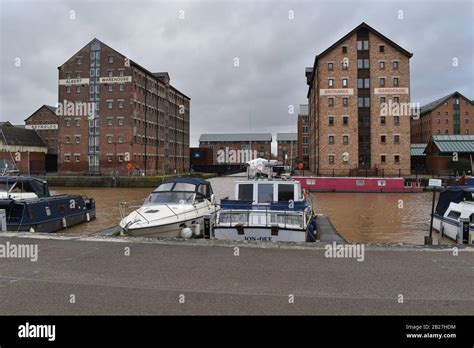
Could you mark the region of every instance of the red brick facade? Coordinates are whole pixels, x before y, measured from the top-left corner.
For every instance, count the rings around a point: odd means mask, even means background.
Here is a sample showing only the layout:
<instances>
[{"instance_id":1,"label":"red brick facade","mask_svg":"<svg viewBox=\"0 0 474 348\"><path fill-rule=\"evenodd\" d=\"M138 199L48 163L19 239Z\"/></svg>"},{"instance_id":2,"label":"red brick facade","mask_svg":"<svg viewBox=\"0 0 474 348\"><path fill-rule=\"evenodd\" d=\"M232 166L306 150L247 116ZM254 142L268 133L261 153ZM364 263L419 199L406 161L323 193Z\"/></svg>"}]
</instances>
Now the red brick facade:
<instances>
[{"instance_id":1,"label":"red brick facade","mask_svg":"<svg viewBox=\"0 0 474 348\"><path fill-rule=\"evenodd\" d=\"M59 154L58 159L60 172L113 174L114 173L126 174L129 167L151 174L165 172L187 172L189 168L189 138L190 98L181 93L169 83L169 75L165 73L152 73L98 40L95 39L58 68L59 78L59 102L63 107L59 122ZM71 101L77 106L79 102L86 103L83 112L73 114L65 112L64 105Z\"/></svg>"},{"instance_id":2,"label":"red brick facade","mask_svg":"<svg viewBox=\"0 0 474 348\"><path fill-rule=\"evenodd\" d=\"M383 170L385 175L410 175L410 113L395 116L391 111L387 117L382 117L381 102L407 106L410 101L410 83L409 60L412 55L364 23L363 23L314 59L315 63L312 69L307 69L309 108L310 154L309 158L310 170L321 175L347 175L356 170L368 168L378 173Z\"/></svg>"},{"instance_id":3,"label":"red brick facade","mask_svg":"<svg viewBox=\"0 0 474 348\"><path fill-rule=\"evenodd\" d=\"M59 118L55 112L55 107L43 105L30 116L25 120L25 128L30 129L34 129L38 134L46 145L48 149L48 154L58 154L58 128Z\"/></svg>"},{"instance_id":4,"label":"red brick facade","mask_svg":"<svg viewBox=\"0 0 474 348\"><path fill-rule=\"evenodd\" d=\"M434 106L429 104L421 108L421 112L419 116L411 120L411 143L428 143L432 135L453 135L457 134L464 135L474 135L474 104L468 99L457 92L433 102Z\"/></svg>"}]
</instances>

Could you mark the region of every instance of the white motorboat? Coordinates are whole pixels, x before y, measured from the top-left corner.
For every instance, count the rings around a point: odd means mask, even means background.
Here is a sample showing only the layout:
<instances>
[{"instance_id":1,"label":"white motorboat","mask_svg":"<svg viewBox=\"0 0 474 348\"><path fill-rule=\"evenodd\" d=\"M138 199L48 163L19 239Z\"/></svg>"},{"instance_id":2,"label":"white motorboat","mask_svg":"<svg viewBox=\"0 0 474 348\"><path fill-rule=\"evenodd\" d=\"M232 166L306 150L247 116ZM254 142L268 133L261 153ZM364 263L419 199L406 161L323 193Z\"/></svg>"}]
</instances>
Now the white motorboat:
<instances>
[{"instance_id":1,"label":"white motorboat","mask_svg":"<svg viewBox=\"0 0 474 348\"><path fill-rule=\"evenodd\" d=\"M14 200L27 199L33 199L50 196L49 190L46 181L41 180L36 178L24 176L0 176L0 199L10 199Z\"/></svg>"},{"instance_id":2,"label":"white motorboat","mask_svg":"<svg viewBox=\"0 0 474 348\"><path fill-rule=\"evenodd\" d=\"M315 241L315 222L310 195L306 195L301 189L301 185L298 181L290 180L272 180L272 167L274 163L261 159L250 161L247 173L251 180L235 182L235 200L223 199L220 203L220 209L217 213L216 220L213 226L213 234L216 239L239 240L275 241L296 242Z\"/></svg>"},{"instance_id":3,"label":"white motorboat","mask_svg":"<svg viewBox=\"0 0 474 348\"><path fill-rule=\"evenodd\" d=\"M433 218L433 229L453 240L463 244L468 244L474 234L474 187L464 186L452 186L441 191L440 195Z\"/></svg>"},{"instance_id":4,"label":"white motorboat","mask_svg":"<svg viewBox=\"0 0 474 348\"><path fill-rule=\"evenodd\" d=\"M204 217L207 215L213 216L216 211L216 207L215 200L211 185L208 181L194 177L184 177L171 179L164 182L160 185L150 194L141 207L132 211L130 214L122 218L120 225L123 234L133 236L165 238L174 238L178 237L189 238L193 236L202 236L204 227ZM122 216L124 216L124 210L128 203L122 202L120 206Z\"/></svg>"}]
</instances>

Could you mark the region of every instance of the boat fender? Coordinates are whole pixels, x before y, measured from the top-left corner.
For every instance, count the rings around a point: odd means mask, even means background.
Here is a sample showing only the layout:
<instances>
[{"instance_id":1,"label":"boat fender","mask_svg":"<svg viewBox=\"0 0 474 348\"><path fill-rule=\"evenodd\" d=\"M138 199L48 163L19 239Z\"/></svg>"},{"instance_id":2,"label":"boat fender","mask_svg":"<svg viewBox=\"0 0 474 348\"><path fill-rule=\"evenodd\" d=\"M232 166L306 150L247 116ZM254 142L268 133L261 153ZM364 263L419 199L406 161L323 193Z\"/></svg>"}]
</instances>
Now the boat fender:
<instances>
[{"instance_id":1,"label":"boat fender","mask_svg":"<svg viewBox=\"0 0 474 348\"><path fill-rule=\"evenodd\" d=\"M305 189L303 189L303 194L305 201L307 198L307 190Z\"/></svg>"},{"instance_id":2,"label":"boat fender","mask_svg":"<svg viewBox=\"0 0 474 348\"><path fill-rule=\"evenodd\" d=\"M309 233L310 239L312 242L316 241L315 234L314 235L315 229L315 227L312 222L309 227Z\"/></svg>"},{"instance_id":3,"label":"boat fender","mask_svg":"<svg viewBox=\"0 0 474 348\"><path fill-rule=\"evenodd\" d=\"M63 217L62 220L62 224L65 229L67 226L67 222L65 217Z\"/></svg>"},{"instance_id":4,"label":"boat fender","mask_svg":"<svg viewBox=\"0 0 474 348\"><path fill-rule=\"evenodd\" d=\"M31 233L35 233L35 229L32 227L30 227L29 232Z\"/></svg>"},{"instance_id":5,"label":"boat fender","mask_svg":"<svg viewBox=\"0 0 474 348\"><path fill-rule=\"evenodd\" d=\"M187 239L191 238L192 234L192 230L188 227L185 227L181 229L181 236L182 238Z\"/></svg>"},{"instance_id":6,"label":"boat fender","mask_svg":"<svg viewBox=\"0 0 474 348\"><path fill-rule=\"evenodd\" d=\"M199 236L201 231L200 230L200 224L198 223L197 222L194 226L194 232L195 236Z\"/></svg>"},{"instance_id":7,"label":"boat fender","mask_svg":"<svg viewBox=\"0 0 474 348\"><path fill-rule=\"evenodd\" d=\"M89 222L90 222L90 214L88 213L86 213L86 221Z\"/></svg>"}]
</instances>

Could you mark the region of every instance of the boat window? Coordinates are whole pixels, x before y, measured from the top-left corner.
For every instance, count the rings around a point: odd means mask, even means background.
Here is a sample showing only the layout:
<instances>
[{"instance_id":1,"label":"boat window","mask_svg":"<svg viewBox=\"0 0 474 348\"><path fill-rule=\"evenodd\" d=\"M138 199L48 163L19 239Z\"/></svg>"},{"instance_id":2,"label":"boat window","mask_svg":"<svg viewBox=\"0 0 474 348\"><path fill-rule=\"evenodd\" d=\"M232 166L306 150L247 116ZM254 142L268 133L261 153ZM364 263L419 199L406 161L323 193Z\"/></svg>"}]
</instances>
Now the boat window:
<instances>
[{"instance_id":1,"label":"boat window","mask_svg":"<svg viewBox=\"0 0 474 348\"><path fill-rule=\"evenodd\" d=\"M364 186L365 184L365 180L356 180L356 185L359 186Z\"/></svg>"},{"instance_id":2,"label":"boat window","mask_svg":"<svg viewBox=\"0 0 474 348\"><path fill-rule=\"evenodd\" d=\"M49 206L45 206L45 211L47 216L50 216L51 214L51 210Z\"/></svg>"},{"instance_id":3,"label":"boat window","mask_svg":"<svg viewBox=\"0 0 474 348\"><path fill-rule=\"evenodd\" d=\"M378 180L378 186L386 186L386 181L384 180Z\"/></svg>"},{"instance_id":4,"label":"boat window","mask_svg":"<svg viewBox=\"0 0 474 348\"><path fill-rule=\"evenodd\" d=\"M253 201L253 184L239 184L238 198L239 200L248 201Z\"/></svg>"},{"instance_id":5,"label":"boat window","mask_svg":"<svg viewBox=\"0 0 474 348\"><path fill-rule=\"evenodd\" d=\"M173 189L173 191L179 191L194 192L196 191L196 187L194 184L184 183L176 183Z\"/></svg>"},{"instance_id":6,"label":"boat window","mask_svg":"<svg viewBox=\"0 0 474 348\"><path fill-rule=\"evenodd\" d=\"M273 202L273 185L271 184L258 184L258 203L266 203Z\"/></svg>"},{"instance_id":7,"label":"boat window","mask_svg":"<svg viewBox=\"0 0 474 348\"><path fill-rule=\"evenodd\" d=\"M35 218L35 214L34 210L32 206L28 206L27 209L28 215L31 220L34 220Z\"/></svg>"},{"instance_id":8,"label":"boat window","mask_svg":"<svg viewBox=\"0 0 474 348\"><path fill-rule=\"evenodd\" d=\"M65 205L64 203L60 203L59 205L58 203L58 210L60 214L64 214L65 212Z\"/></svg>"},{"instance_id":9,"label":"boat window","mask_svg":"<svg viewBox=\"0 0 474 348\"><path fill-rule=\"evenodd\" d=\"M288 184L279 184L278 187L278 201L280 202L285 201L289 201L294 199L294 185Z\"/></svg>"},{"instance_id":10,"label":"boat window","mask_svg":"<svg viewBox=\"0 0 474 348\"><path fill-rule=\"evenodd\" d=\"M171 191L172 187L173 187L173 183L164 183L166 184L162 184L154 191Z\"/></svg>"},{"instance_id":11,"label":"boat window","mask_svg":"<svg viewBox=\"0 0 474 348\"><path fill-rule=\"evenodd\" d=\"M193 198L195 193L187 192L153 192L148 198L145 202L145 205L161 204L174 203L192 203Z\"/></svg>"},{"instance_id":12,"label":"boat window","mask_svg":"<svg viewBox=\"0 0 474 348\"><path fill-rule=\"evenodd\" d=\"M447 217L457 220L458 220L461 215L461 213L453 210L451 211L450 211Z\"/></svg>"},{"instance_id":13,"label":"boat window","mask_svg":"<svg viewBox=\"0 0 474 348\"><path fill-rule=\"evenodd\" d=\"M315 179L307 179L306 182L307 185L314 185L315 183Z\"/></svg>"},{"instance_id":14,"label":"boat window","mask_svg":"<svg viewBox=\"0 0 474 348\"><path fill-rule=\"evenodd\" d=\"M198 191L201 195L205 197L207 196L206 193L206 186L204 185L199 185L198 190Z\"/></svg>"}]
</instances>

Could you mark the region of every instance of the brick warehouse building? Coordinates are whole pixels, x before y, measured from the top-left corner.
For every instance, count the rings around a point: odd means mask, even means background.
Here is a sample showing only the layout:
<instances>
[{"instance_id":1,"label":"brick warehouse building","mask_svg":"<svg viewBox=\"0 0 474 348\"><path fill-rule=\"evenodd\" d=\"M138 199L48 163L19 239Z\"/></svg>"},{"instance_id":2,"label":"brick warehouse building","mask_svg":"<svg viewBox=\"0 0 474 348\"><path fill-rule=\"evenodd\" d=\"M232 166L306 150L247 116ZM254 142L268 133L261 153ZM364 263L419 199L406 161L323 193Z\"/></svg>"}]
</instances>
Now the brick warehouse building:
<instances>
[{"instance_id":1,"label":"brick warehouse building","mask_svg":"<svg viewBox=\"0 0 474 348\"><path fill-rule=\"evenodd\" d=\"M59 171L65 173L99 173L106 174L116 172L123 174L127 173L129 168L138 169L151 174L161 172L187 172L189 168L189 147L190 99L171 85L169 76L167 72L153 73L95 38L58 68L59 77L58 96L59 131L58 158Z\"/></svg>"},{"instance_id":2,"label":"brick warehouse building","mask_svg":"<svg viewBox=\"0 0 474 348\"><path fill-rule=\"evenodd\" d=\"M12 126L9 122L0 123L0 161L1 163L0 170L8 169L13 170L18 170L19 173L28 175L33 174L45 174L45 155L47 151L46 145L35 130L16 127ZM5 163L9 164L12 168L5 168Z\"/></svg>"},{"instance_id":3,"label":"brick warehouse building","mask_svg":"<svg viewBox=\"0 0 474 348\"><path fill-rule=\"evenodd\" d=\"M47 105L43 105L27 118L25 120L25 128L35 130L47 147L47 153L45 156L45 168L47 172L56 172L58 160L57 156L58 152L58 145L59 141L58 137L59 129L58 131L59 118L56 114L56 107Z\"/></svg>"},{"instance_id":4,"label":"brick warehouse building","mask_svg":"<svg viewBox=\"0 0 474 348\"><path fill-rule=\"evenodd\" d=\"M298 155L298 133L276 133L277 151L277 160L285 165L289 165L295 167L297 163Z\"/></svg>"},{"instance_id":5,"label":"brick warehouse building","mask_svg":"<svg viewBox=\"0 0 474 348\"><path fill-rule=\"evenodd\" d=\"M397 175L410 175L410 79L409 60L413 55L363 22L315 58L313 67L305 69L308 86L310 141L310 170L320 175L336 174L345 175L357 173L361 169L368 169L372 174ZM385 113L387 105L391 111Z\"/></svg>"},{"instance_id":6,"label":"brick warehouse building","mask_svg":"<svg viewBox=\"0 0 474 348\"><path fill-rule=\"evenodd\" d=\"M474 135L474 103L470 100L458 92L455 92L450 94L421 107L419 117L411 119L411 143L428 143L433 135Z\"/></svg>"},{"instance_id":7,"label":"brick warehouse building","mask_svg":"<svg viewBox=\"0 0 474 348\"><path fill-rule=\"evenodd\" d=\"M199 148L213 148L213 164L218 164L218 154L219 150L223 150L228 153L232 150L236 152L243 150L253 150L258 157L270 160L271 158L271 153L272 133L229 133L225 134L202 134L199 139ZM246 161L239 158L237 163L244 163ZM224 161L224 163L229 163L229 161ZM231 161L233 159L228 156Z\"/></svg>"},{"instance_id":8,"label":"brick warehouse building","mask_svg":"<svg viewBox=\"0 0 474 348\"><path fill-rule=\"evenodd\" d=\"M309 166L309 126L308 105L303 103L300 107L300 111L298 115L298 158L303 164L306 170Z\"/></svg>"}]
</instances>

